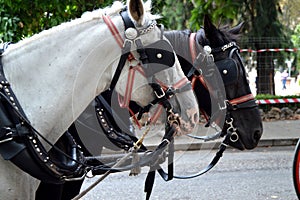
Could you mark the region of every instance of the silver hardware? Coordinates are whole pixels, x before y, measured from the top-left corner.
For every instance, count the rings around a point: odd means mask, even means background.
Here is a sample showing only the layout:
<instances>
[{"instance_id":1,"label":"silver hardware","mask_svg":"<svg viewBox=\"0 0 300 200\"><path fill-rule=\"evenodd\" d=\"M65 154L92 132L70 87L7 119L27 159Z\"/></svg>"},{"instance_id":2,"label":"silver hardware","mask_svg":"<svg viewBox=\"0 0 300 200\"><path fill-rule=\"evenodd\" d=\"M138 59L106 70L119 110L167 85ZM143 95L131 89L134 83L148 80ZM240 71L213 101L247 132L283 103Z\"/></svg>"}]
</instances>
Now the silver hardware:
<instances>
[{"instance_id":1,"label":"silver hardware","mask_svg":"<svg viewBox=\"0 0 300 200\"><path fill-rule=\"evenodd\" d=\"M161 88L160 87L162 94L160 95L159 96L155 90L154 92L157 98L161 98L165 96L165 93L163 89Z\"/></svg>"},{"instance_id":2,"label":"silver hardware","mask_svg":"<svg viewBox=\"0 0 300 200\"><path fill-rule=\"evenodd\" d=\"M203 47L204 51L208 54L211 54L212 49L211 48L211 47L207 45Z\"/></svg>"},{"instance_id":3,"label":"silver hardware","mask_svg":"<svg viewBox=\"0 0 300 200\"><path fill-rule=\"evenodd\" d=\"M137 30L133 28L128 28L125 32L126 39L127 38L131 40L135 39L136 37L137 39L138 34Z\"/></svg>"},{"instance_id":4,"label":"silver hardware","mask_svg":"<svg viewBox=\"0 0 300 200\"><path fill-rule=\"evenodd\" d=\"M231 129L232 131L230 136L230 140L233 142L237 142L239 139L239 137L236 131L237 131L237 127L236 129L233 125L233 118L230 118L230 122L229 120L226 120L226 124L230 125L229 126L227 129L228 133Z\"/></svg>"},{"instance_id":5,"label":"silver hardware","mask_svg":"<svg viewBox=\"0 0 300 200\"><path fill-rule=\"evenodd\" d=\"M224 105L220 105L220 103L218 103L219 107L220 110L224 110L227 109L227 102L229 101L225 100L224 99L224 103L223 101Z\"/></svg>"},{"instance_id":6,"label":"silver hardware","mask_svg":"<svg viewBox=\"0 0 300 200\"><path fill-rule=\"evenodd\" d=\"M221 48L223 52L224 51L225 51L229 48L235 45L235 42L231 42L225 45Z\"/></svg>"},{"instance_id":7,"label":"silver hardware","mask_svg":"<svg viewBox=\"0 0 300 200\"><path fill-rule=\"evenodd\" d=\"M159 53L155 56L159 59L161 59L163 57L161 53Z\"/></svg>"},{"instance_id":8,"label":"silver hardware","mask_svg":"<svg viewBox=\"0 0 300 200\"><path fill-rule=\"evenodd\" d=\"M153 30L157 24L157 23L154 19L151 24L146 28L144 29L138 30L140 34L141 35L145 34Z\"/></svg>"},{"instance_id":9,"label":"silver hardware","mask_svg":"<svg viewBox=\"0 0 300 200\"><path fill-rule=\"evenodd\" d=\"M234 133L231 133L230 138L231 141L233 142L237 142L239 138L238 134L236 132L232 132Z\"/></svg>"},{"instance_id":10,"label":"silver hardware","mask_svg":"<svg viewBox=\"0 0 300 200\"><path fill-rule=\"evenodd\" d=\"M223 71L224 76L225 75L229 72L225 69Z\"/></svg>"}]
</instances>

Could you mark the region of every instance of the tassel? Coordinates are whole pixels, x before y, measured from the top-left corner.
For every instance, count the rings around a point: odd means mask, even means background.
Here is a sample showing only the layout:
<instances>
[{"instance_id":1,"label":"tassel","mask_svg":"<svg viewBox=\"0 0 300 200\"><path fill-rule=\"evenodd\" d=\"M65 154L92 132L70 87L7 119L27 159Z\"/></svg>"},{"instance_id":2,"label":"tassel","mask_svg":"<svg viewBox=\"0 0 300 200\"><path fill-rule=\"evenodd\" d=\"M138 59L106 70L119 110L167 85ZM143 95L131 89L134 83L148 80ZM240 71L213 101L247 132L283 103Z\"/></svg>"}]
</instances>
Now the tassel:
<instances>
[{"instance_id":1,"label":"tassel","mask_svg":"<svg viewBox=\"0 0 300 200\"><path fill-rule=\"evenodd\" d=\"M134 149L132 155L133 156L132 159L132 165L134 166L136 166L132 168L130 172L129 176L135 176L141 173L141 168L138 164L140 160L140 158L136 150L137 149Z\"/></svg>"}]
</instances>

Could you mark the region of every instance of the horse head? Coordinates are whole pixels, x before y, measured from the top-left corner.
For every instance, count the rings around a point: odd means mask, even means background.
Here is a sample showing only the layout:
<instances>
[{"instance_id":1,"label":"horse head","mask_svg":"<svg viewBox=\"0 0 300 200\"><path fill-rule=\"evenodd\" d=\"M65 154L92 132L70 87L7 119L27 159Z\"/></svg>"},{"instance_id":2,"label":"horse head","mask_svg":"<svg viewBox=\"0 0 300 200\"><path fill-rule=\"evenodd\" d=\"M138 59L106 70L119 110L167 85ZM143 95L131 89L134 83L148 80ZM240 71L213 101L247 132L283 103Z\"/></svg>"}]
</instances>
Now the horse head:
<instances>
[{"instance_id":1,"label":"horse head","mask_svg":"<svg viewBox=\"0 0 300 200\"><path fill-rule=\"evenodd\" d=\"M191 133L194 129L199 117L197 101L194 96L190 83L184 74L172 46L163 34L163 27L155 26L155 17L147 10L151 10L141 1L129 1L127 5L129 17L133 23L137 31L137 35L134 30L130 29L125 30L125 34L126 40L130 40L133 45L131 47L131 52L134 58L129 61L129 68L124 68L120 76L120 78L116 86L117 93L124 97L124 104L130 100L137 102L142 107L152 104L155 99L162 99L168 92L172 91L172 95L166 98L169 99L173 112L179 114L179 123L180 125L178 131L182 134ZM132 72L134 77L134 81L131 81L128 75ZM154 89L154 93L148 92ZM132 92L128 93L129 87ZM155 90L156 87L160 88Z\"/></svg>"},{"instance_id":2,"label":"horse head","mask_svg":"<svg viewBox=\"0 0 300 200\"><path fill-rule=\"evenodd\" d=\"M196 35L196 41L202 46L209 45L214 59L214 61L223 80L226 96L226 116L223 130L226 129L233 134L230 139L229 144L232 146L241 150L246 149L252 149L256 147L261 137L263 131L262 122L258 108L258 107L252 94L248 82L244 64L240 56L238 47L236 43L238 39L239 33L244 23L242 23L232 28L228 28L224 27L219 29L213 24L208 16L205 16L204 21L204 28L199 30ZM210 107L203 107L211 117L214 114ZM196 94L199 89L203 89L203 85L199 86L195 90ZM217 101L212 94L211 103Z\"/></svg>"}]
</instances>

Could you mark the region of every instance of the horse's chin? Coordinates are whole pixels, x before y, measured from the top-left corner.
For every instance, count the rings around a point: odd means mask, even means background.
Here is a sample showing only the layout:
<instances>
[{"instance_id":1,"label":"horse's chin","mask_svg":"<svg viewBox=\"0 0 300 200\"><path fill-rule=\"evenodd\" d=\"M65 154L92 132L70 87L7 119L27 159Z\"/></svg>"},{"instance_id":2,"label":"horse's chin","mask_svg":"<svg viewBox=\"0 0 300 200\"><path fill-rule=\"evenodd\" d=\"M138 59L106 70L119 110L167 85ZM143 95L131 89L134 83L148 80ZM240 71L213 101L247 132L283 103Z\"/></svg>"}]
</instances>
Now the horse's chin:
<instances>
[{"instance_id":1,"label":"horse's chin","mask_svg":"<svg viewBox=\"0 0 300 200\"><path fill-rule=\"evenodd\" d=\"M259 140L259 139L254 142L255 141L248 142L244 142L241 138L240 133L239 135L239 139L237 141L233 141L229 139L226 142L228 145L239 150L251 150L257 147Z\"/></svg>"}]
</instances>

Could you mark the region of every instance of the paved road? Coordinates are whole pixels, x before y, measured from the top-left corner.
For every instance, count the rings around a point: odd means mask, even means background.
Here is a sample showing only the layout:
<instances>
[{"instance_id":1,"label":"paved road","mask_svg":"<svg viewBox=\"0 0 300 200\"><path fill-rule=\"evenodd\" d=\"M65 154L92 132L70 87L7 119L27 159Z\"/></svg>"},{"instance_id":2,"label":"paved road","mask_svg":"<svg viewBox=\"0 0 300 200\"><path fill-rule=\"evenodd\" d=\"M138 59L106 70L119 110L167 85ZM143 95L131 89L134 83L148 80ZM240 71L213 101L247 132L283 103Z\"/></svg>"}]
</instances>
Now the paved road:
<instances>
[{"instance_id":1,"label":"paved road","mask_svg":"<svg viewBox=\"0 0 300 200\"><path fill-rule=\"evenodd\" d=\"M273 147L260 147L250 151L245 151L241 152L233 149L226 150L223 157L214 169L203 176L190 180L173 180L169 182L165 182L157 175L156 180L151 198L151 200L222 200L270 200L274 199L279 200L297 200L292 181L292 162L294 150L294 146L275 146ZM127 172L118 173L109 175L105 180L98 185L92 191L82 198L84 200L92 200L96 199L107 200L141 200L145 199L145 195L143 191L144 183L148 168L143 168L142 173L136 177L129 177ZM177 174L192 174L209 162L214 154L216 150L203 150L199 151L180 151L176 153L176 164L175 169ZM86 180L84 184L83 189L84 189L98 178ZM198 167L200 162L202 166Z\"/></svg>"}]
</instances>

